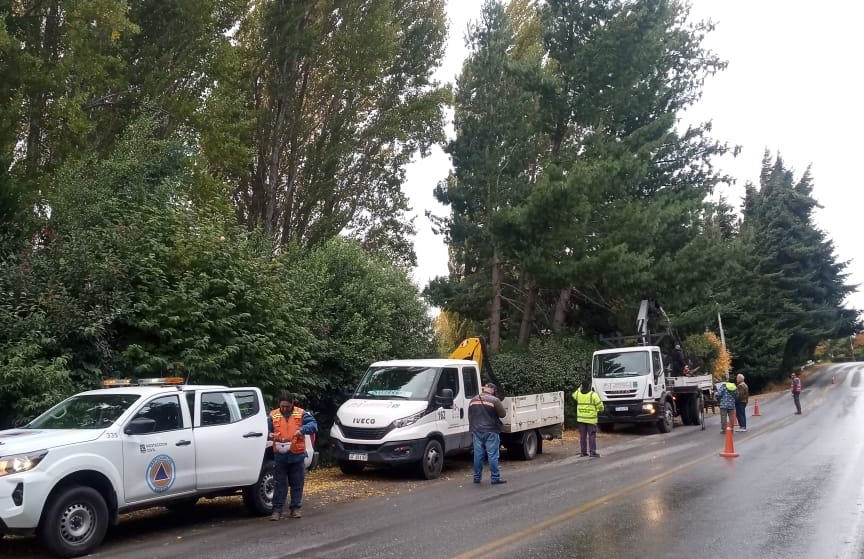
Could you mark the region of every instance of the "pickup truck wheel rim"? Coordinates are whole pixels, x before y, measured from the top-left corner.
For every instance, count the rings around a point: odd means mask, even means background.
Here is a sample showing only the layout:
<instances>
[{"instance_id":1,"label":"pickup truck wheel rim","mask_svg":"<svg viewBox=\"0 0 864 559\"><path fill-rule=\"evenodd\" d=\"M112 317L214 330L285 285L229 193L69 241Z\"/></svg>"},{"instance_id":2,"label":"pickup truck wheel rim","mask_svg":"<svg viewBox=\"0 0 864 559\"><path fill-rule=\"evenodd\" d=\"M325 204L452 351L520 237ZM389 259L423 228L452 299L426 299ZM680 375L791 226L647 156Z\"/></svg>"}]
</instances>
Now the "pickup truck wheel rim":
<instances>
[{"instance_id":1,"label":"pickup truck wheel rim","mask_svg":"<svg viewBox=\"0 0 864 559\"><path fill-rule=\"evenodd\" d=\"M436 475L441 472L443 466L442 455L440 447L437 443L433 444L431 441L427 446L424 457L426 472Z\"/></svg>"},{"instance_id":2,"label":"pickup truck wheel rim","mask_svg":"<svg viewBox=\"0 0 864 559\"><path fill-rule=\"evenodd\" d=\"M427 454L427 464L430 471L437 471L439 466L440 460L440 456L436 448L430 448Z\"/></svg>"},{"instance_id":3,"label":"pickup truck wheel rim","mask_svg":"<svg viewBox=\"0 0 864 559\"><path fill-rule=\"evenodd\" d=\"M90 537L95 530L95 512L92 508L81 503L70 504L63 512L60 521L60 534L63 540L72 543L78 543L85 540Z\"/></svg>"},{"instance_id":4,"label":"pickup truck wheel rim","mask_svg":"<svg viewBox=\"0 0 864 559\"><path fill-rule=\"evenodd\" d=\"M272 505L272 502L275 491L275 479L273 473L267 473L262 479L260 486L260 496L262 500L269 505Z\"/></svg>"}]
</instances>

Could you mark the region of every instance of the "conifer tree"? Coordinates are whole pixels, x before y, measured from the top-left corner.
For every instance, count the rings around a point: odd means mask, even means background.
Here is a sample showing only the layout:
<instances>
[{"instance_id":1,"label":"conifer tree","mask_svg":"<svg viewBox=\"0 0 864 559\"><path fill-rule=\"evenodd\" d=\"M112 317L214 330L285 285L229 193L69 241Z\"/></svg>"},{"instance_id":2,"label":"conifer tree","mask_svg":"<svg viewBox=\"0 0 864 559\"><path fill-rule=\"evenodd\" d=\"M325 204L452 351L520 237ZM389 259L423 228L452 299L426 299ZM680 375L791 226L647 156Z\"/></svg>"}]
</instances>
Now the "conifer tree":
<instances>
[{"instance_id":1,"label":"conifer tree","mask_svg":"<svg viewBox=\"0 0 864 559\"><path fill-rule=\"evenodd\" d=\"M738 367L749 370L757 383L779 378L795 364L811 356L820 339L850 335L860 327L856 314L843 306L844 298L855 289L846 283L846 262L837 261L832 241L813 223L813 210L819 206L812 196L813 182L809 167L798 180L779 156L773 158L767 151L763 159L759 186L747 184L739 244L741 256L731 280L734 311L728 315L727 333Z\"/></svg>"}]
</instances>

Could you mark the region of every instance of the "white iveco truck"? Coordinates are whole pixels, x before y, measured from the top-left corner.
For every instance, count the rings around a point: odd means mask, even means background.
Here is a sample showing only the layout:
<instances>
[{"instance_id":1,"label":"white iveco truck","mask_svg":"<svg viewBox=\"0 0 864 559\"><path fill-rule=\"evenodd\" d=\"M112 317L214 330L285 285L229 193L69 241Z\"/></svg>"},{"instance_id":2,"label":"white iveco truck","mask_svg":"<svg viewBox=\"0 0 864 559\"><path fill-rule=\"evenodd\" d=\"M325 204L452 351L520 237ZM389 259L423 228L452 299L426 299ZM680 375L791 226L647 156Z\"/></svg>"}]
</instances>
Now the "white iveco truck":
<instances>
[{"instance_id":1,"label":"white iveco truck","mask_svg":"<svg viewBox=\"0 0 864 559\"><path fill-rule=\"evenodd\" d=\"M423 478L434 479L440 475L446 455L470 451L473 440L468 429L468 404L480 391L483 360L483 341L478 338L470 338L463 341L448 359L418 359L375 362L369 367L351 398L340 407L330 434L333 454L345 474L357 473L368 465L414 467ZM562 436L564 417L564 393L559 392L504 397L503 402L506 412L500 440L510 454L529 461L542 451L542 441Z\"/></svg>"}]
</instances>

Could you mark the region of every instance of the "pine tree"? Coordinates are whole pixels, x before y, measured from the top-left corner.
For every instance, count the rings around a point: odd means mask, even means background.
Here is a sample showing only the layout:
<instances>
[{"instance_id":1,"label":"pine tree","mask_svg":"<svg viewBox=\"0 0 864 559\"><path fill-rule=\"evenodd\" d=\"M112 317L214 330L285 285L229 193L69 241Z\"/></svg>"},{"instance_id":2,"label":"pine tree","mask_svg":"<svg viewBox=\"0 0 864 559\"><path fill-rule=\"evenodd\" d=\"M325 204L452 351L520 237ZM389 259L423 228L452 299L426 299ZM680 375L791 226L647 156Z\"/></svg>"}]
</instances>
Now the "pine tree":
<instances>
[{"instance_id":1,"label":"pine tree","mask_svg":"<svg viewBox=\"0 0 864 559\"><path fill-rule=\"evenodd\" d=\"M454 171L435 191L436 199L452 208L450 217L438 223L448 238L453 266L451 282L440 280L429 287L433 300L454 304L458 297L464 304L451 309L463 315L479 319L477 309L489 309L483 321L489 325L489 350L495 352L500 345L502 316L510 314L502 306L508 265L501 250L509 233L491 227L498 215L510 206L521 203L530 188L532 168L537 158L537 110L535 97L523 85L523 74L538 70L541 51L527 42L520 51L522 59L514 58L509 51L516 40L517 31L500 1L489 1L484 4L480 21L471 27L467 41L471 50L458 81L455 97L455 116L456 138L446 147L453 160ZM466 296L470 291L479 296ZM522 24L530 24L530 16Z\"/></svg>"},{"instance_id":2,"label":"pine tree","mask_svg":"<svg viewBox=\"0 0 864 559\"><path fill-rule=\"evenodd\" d=\"M779 156L774 158L766 151L763 161L759 187L747 184L739 244L741 260L734 269L733 292L735 311L729 315L728 333L738 368L748 369L757 382L780 378L794 364L810 357L821 339L848 336L860 327L855 313L843 307L844 298L855 288L845 283L847 263L836 260L832 241L813 223L812 212L818 205L812 194L812 178L809 169L797 180Z\"/></svg>"}]
</instances>

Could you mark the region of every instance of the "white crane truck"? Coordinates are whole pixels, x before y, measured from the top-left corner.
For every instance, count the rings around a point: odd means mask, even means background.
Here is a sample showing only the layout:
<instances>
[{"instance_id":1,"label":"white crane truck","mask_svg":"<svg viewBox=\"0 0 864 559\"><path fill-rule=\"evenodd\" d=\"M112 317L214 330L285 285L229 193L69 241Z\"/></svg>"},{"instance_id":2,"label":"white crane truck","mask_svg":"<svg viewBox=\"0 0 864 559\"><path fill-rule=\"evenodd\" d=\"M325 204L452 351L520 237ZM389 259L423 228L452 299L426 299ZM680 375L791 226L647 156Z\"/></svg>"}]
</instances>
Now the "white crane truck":
<instances>
[{"instance_id":1,"label":"white crane truck","mask_svg":"<svg viewBox=\"0 0 864 559\"><path fill-rule=\"evenodd\" d=\"M604 403L604 410L598 415L598 427L604 431L610 431L617 423L655 423L661 433L667 433L672 430L675 416L679 416L683 425L698 425L705 430L704 413L706 400L712 399L714 386L711 374L695 375L686 367L676 375L664 361L663 351L656 345L648 345L653 338L648 329L648 314L652 309L666 315L654 302L642 300L637 321L638 336L627 338L636 340L640 345L597 350L593 353L591 370L593 387Z\"/></svg>"},{"instance_id":2,"label":"white crane truck","mask_svg":"<svg viewBox=\"0 0 864 559\"><path fill-rule=\"evenodd\" d=\"M340 406L330 432L332 452L344 474L360 473L367 465L414 467L422 478L435 479L441 474L446 456L472 449L472 437L468 428L468 403L480 392L485 350L482 338L467 338L451 353L448 359L417 359L374 362L365 373L351 398ZM505 397L502 401L506 411L501 436L502 444L509 454L528 461L542 451L542 441L562 437L564 417L564 392L558 392ZM486 359L487 373L492 376Z\"/></svg>"}]
</instances>

